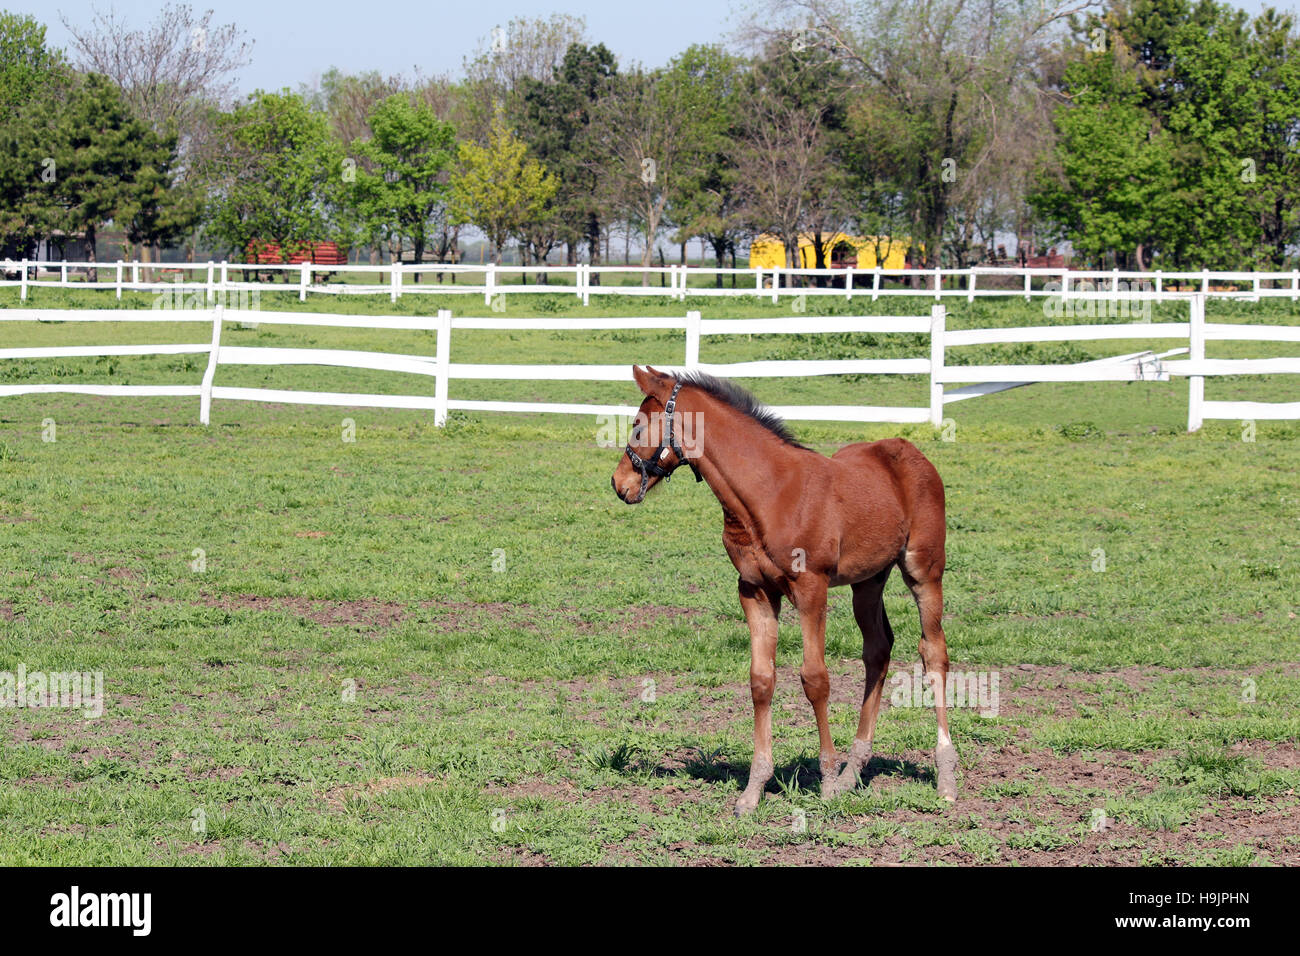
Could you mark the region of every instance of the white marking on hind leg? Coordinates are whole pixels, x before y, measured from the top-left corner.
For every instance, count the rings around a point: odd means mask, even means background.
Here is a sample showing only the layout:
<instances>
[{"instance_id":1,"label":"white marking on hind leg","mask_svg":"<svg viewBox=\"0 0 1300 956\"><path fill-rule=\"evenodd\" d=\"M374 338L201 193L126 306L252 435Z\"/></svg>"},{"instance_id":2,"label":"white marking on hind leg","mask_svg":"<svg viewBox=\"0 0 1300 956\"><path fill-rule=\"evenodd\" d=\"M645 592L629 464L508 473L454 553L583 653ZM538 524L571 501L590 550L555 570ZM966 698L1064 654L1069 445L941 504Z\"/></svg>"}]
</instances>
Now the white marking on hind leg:
<instances>
[{"instance_id":1,"label":"white marking on hind leg","mask_svg":"<svg viewBox=\"0 0 1300 956\"><path fill-rule=\"evenodd\" d=\"M937 731L937 746L942 747L952 745L952 742L948 734L941 728Z\"/></svg>"}]
</instances>

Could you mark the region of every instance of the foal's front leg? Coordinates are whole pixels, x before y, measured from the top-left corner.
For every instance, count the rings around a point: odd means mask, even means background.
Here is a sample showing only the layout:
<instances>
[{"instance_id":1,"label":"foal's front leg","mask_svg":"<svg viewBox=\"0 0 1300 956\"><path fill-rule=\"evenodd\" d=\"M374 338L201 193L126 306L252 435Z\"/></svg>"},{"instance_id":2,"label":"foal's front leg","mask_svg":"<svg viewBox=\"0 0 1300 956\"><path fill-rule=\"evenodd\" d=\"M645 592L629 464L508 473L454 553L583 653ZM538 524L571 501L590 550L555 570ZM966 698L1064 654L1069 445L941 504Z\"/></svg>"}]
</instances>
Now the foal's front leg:
<instances>
[{"instance_id":1,"label":"foal's front leg","mask_svg":"<svg viewBox=\"0 0 1300 956\"><path fill-rule=\"evenodd\" d=\"M768 782L775 772L772 752L771 707L775 683L775 660L778 631L778 618L781 596L741 580L739 584L740 599L751 634L751 658L750 681L754 712L754 752L748 783L735 808L737 816L751 812L757 805Z\"/></svg>"},{"instance_id":2,"label":"foal's front leg","mask_svg":"<svg viewBox=\"0 0 1300 956\"><path fill-rule=\"evenodd\" d=\"M819 735L822 795L826 800L835 795L840 761L834 747L828 719L828 704L830 688L829 673L825 663L825 638L828 583L824 578L816 578L809 574L802 574L799 579L793 596L799 612L803 643L803 660L800 672L801 681L806 695L813 707Z\"/></svg>"}]
</instances>

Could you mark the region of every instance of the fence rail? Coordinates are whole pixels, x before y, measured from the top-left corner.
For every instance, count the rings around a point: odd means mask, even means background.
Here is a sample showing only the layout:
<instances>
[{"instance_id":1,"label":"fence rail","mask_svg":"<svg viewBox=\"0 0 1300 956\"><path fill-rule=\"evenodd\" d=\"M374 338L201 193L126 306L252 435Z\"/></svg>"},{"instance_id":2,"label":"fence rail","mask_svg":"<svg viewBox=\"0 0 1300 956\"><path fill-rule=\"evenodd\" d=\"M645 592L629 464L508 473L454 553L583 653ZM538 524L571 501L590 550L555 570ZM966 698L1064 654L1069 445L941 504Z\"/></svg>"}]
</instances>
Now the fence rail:
<instances>
[{"instance_id":1,"label":"fence rail","mask_svg":"<svg viewBox=\"0 0 1300 956\"><path fill-rule=\"evenodd\" d=\"M204 293L210 305L220 296L271 289L297 291L301 302L310 294L353 295L388 295L393 303L404 295L436 294L481 295L489 306L498 296L555 293L574 295L587 305L593 295L641 295L683 300L688 296L750 296L778 302L782 296L882 297L901 296L966 297L1059 296L1068 301L1074 298L1164 298L1171 293L1195 292L1210 297L1254 299L1280 296L1300 301L1300 271L1137 271L991 267L912 269L725 268L677 265L642 268L638 266L554 265L513 266L419 263L323 265L319 264L260 264L210 261L203 263L90 262L55 260L4 260L0 265L0 286L17 286L24 301L32 287L74 287L113 290L119 300L124 291ZM297 280L295 284L239 280L238 273L282 273ZM507 282L510 276L572 276L572 284ZM644 275L644 285L601 284L601 276ZM388 277L382 281L327 284L329 277L342 275ZM691 279L731 278L736 288L689 284ZM72 273L95 269L98 281L72 281ZM451 283L418 281L431 276L452 276ZM174 280L149 279L150 274L175 272ZM58 278L41 280L40 272L58 272Z\"/></svg>"},{"instance_id":2,"label":"fence rail","mask_svg":"<svg viewBox=\"0 0 1300 956\"><path fill-rule=\"evenodd\" d=\"M200 422L208 424L213 400L241 400L326 405L428 409L442 426L451 410L632 415L636 406L451 399L450 380L504 380L631 381L628 365L453 363L452 337L455 330L681 330L684 335L683 367L741 379L856 374L907 374L929 376L928 406L807 405L773 407L783 417L807 420L943 424L944 405L1038 382L1165 381L1180 375L1189 380L1188 431L1198 430L1206 419L1300 419L1300 403L1204 401L1204 378L1222 375L1300 374L1300 356L1253 359L1206 359L1206 341L1300 342L1300 327L1206 323L1204 294L1188 294L1189 319L1183 322L947 330L945 305L932 305L929 316L790 317L755 319L703 319L697 310L678 318L527 318L455 317L447 309L432 317L357 316L230 310L220 303L206 309L177 311L0 309L0 321L84 322L137 321L210 323L210 342L175 344L29 347L0 349L0 361L79 357L208 354L208 361L200 384L155 386L56 384L0 384L0 396L53 393L193 397L200 398ZM708 336L846 332L929 335L929 358L780 360L720 363L700 362L701 339ZM325 392L222 386L214 382L219 365L323 365L424 375L433 381L431 395L401 395ZM253 347L222 345L222 330L227 321L435 332L435 355L422 355L342 349ZM980 344L1120 340L1183 339L1188 345L1157 354L1145 351L1074 364L1036 365L986 365L946 364L947 350Z\"/></svg>"}]
</instances>

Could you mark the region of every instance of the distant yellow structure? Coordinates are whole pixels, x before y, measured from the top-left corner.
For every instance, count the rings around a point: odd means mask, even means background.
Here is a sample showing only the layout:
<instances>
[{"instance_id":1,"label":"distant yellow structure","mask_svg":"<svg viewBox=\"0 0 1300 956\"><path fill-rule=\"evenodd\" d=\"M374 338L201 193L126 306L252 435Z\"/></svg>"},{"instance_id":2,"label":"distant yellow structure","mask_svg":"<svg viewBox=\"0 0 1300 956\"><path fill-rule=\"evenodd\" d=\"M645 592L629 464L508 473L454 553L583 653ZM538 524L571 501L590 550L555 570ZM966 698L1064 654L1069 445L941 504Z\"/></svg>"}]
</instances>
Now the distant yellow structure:
<instances>
[{"instance_id":1,"label":"distant yellow structure","mask_svg":"<svg viewBox=\"0 0 1300 956\"><path fill-rule=\"evenodd\" d=\"M878 250L883 252L883 262L879 262L880 267L887 269L903 269L905 265L908 241L886 237L857 237L837 232L828 242L826 266L836 268L875 269L878 263ZM761 235L751 243L749 262L751 268L773 269L786 267L787 263L785 246L779 238L769 235ZM802 234L799 239L800 268L816 268L815 246L811 234Z\"/></svg>"}]
</instances>

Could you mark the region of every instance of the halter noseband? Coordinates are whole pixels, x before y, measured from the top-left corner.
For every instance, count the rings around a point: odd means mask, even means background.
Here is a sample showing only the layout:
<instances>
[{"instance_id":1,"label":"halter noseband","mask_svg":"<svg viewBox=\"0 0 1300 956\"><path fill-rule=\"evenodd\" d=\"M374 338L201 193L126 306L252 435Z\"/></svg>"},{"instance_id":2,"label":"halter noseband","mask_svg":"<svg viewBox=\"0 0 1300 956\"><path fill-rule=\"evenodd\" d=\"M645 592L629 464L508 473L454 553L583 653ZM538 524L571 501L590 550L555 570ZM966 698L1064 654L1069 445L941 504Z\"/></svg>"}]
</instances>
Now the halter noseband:
<instances>
[{"instance_id":1,"label":"halter noseband","mask_svg":"<svg viewBox=\"0 0 1300 956\"><path fill-rule=\"evenodd\" d=\"M685 455L673 431L673 419L677 395L683 383L679 379L674 386L664 409L664 416L666 421L664 436L649 461L641 458L634 450L629 442L624 451L631 462L641 473L640 497L644 497L651 476L668 479L674 470L684 464L688 466L694 474L697 482L702 481L702 476L697 465ZM672 468L665 468L659 463L666 449L671 449L676 457L676 461Z\"/></svg>"}]
</instances>

